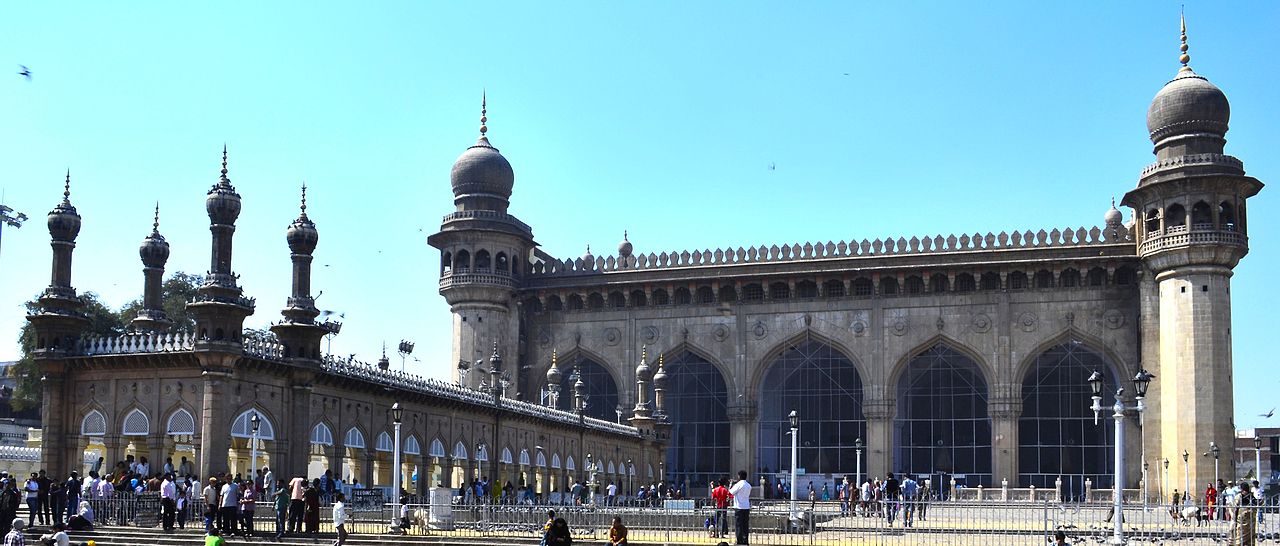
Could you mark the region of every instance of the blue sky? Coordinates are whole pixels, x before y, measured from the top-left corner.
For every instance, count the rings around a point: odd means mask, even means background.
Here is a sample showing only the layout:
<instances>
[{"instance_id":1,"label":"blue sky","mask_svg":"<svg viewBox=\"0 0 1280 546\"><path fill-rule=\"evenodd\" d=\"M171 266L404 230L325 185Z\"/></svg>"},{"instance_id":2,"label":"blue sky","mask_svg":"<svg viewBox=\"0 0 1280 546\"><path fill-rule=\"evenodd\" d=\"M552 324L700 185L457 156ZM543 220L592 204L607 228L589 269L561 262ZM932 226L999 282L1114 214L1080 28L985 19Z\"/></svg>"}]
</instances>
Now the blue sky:
<instances>
[{"instance_id":1,"label":"blue sky","mask_svg":"<svg viewBox=\"0 0 1280 546\"><path fill-rule=\"evenodd\" d=\"M489 2L148 4L12 2L0 4L0 73L0 149L5 203L35 218L25 228L4 230L0 264L0 361L16 358L22 303L48 284L49 247L42 216L59 200L64 169L72 169L73 200L85 219L75 256L74 284L116 306L140 295L142 280L136 246L149 231L154 201L161 204L161 230L174 247L167 269L201 273L208 269L209 237L202 198L217 176L222 143L230 147L230 177L244 198L233 265L259 308L248 324L259 328L278 318L290 285L284 228L297 214L297 188L305 179L321 238L313 283L321 306L348 314L332 352L374 361L383 341L415 340L418 347L412 372L448 376L449 312L436 290L438 256L424 242L452 206L447 174L455 157L476 140L480 91L488 89L490 136L517 171L512 208L553 256L611 252L627 228L637 252L1094 225L1153 158L1144 123L1149 99L1177 70L1179 2L1036 3ZM1264 183L1280 180L1277 46L1280 3L1187 4L1192 66L1228 93L1234 111L1227 149ZM1265 273L1280 266L1275 188L1251 200L1251 251L1233 277L1237 426L1256 426L1275 399L1274 355L1265 347L1274 296ZM30 83L14 73L21 63L34 72Z\"/></svg>"}]
</instances>

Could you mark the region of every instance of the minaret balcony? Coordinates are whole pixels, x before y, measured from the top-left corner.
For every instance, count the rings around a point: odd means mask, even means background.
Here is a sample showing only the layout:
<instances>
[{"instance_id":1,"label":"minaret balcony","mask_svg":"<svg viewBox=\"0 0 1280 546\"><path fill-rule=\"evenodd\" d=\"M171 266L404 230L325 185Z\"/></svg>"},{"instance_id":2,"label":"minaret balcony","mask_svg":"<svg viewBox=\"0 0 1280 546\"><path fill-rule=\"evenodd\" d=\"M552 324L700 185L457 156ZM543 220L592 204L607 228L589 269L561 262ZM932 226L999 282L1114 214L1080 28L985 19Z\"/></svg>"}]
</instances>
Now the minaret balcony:
<instances>
[{"instance_id":1,"label":"minaret balcony","mask_svg":"<svg viewBox=\"0 0 1280 546\"><path fill-rule=\"evenodd\" d=\"M467 286L491 286L515 290L516 286L515 280L508 274L498 273L490 273L488 268L478 268L470 269L458 268L455 272L447 273L441 276L438 287L442 290L454 287Z\"/></svg>"},{"instance_id":2,"label":"minaret balcony","mask_svg":"<svg viewBox=\"0 0 1280 546\"><path fill-rule=\"evenodd\" d=\"M1159 232L1149 232L1147 237L1140 243L1139 254L1144 256L1161 251L1183 248L1200 245L1209 245L1230 246L1247 248L1247 237L1242 233L1237 231L1212 229L1212 224L1207 224L1208 229L1198 229L1198 225L1189 230L1184 226L1177 226L1168 230L1163 235Z\"/></svg>"}]
</instances>

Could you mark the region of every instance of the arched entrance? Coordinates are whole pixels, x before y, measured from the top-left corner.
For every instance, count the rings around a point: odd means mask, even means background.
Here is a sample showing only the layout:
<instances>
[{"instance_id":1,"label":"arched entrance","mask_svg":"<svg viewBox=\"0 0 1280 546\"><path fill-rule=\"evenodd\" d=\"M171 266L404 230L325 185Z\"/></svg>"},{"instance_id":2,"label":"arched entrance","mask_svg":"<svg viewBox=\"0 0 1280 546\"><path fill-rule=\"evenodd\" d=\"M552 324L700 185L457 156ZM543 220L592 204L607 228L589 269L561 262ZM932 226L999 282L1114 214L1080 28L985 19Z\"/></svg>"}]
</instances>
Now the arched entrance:
<instances>
[{"instance_id":1,"label":"arched entrance","mask_svg":"<svg viewBox=\"0 0 1280 546\"><path fill-rule=\"evenodd\" d=\"M710 480L727 477L730 470L730 429L727 414L726 402L728 397L726 383L719 370L711 363L691 352L685 350L666 360L664 364L668 378L665 394L666 413L672 424L666 459L666 476L658 479L667 479L689 495L701 490Z\"/></svg>"},{"instance_id":2,"label":"arched entrance","mask_svg":"<svg viewBox=\"0 0 1280 546\"><path fill-rule=\"evenodd\" d=\"M574 404L573 386L576 380L574 373L575 366L581 372L586 395L584 415L611 422L618 421L617 407L619 400L618 389L612 375L604 366L580 354L576 360L565 359L566 362L573 362L573 366L561 366L562 376L558 408L567 411L572 411Z\"/></svg>"},{"instance_id":3,"label":"arched entrance","mask_svg":"<svg viewBox=\"0 0 1280 546\"><path fill-rule=\"evenodd\" d=\"M988 390L987 383L977 363L967 355L943 343L939 343L913 357L900 376L897 387L897 414L895 422L893 470L917 475L928 474L935 477L934 484L948 484L951 477L964 486L992 485L991 423L987 407Z\"/></svg>"}]
</instances>

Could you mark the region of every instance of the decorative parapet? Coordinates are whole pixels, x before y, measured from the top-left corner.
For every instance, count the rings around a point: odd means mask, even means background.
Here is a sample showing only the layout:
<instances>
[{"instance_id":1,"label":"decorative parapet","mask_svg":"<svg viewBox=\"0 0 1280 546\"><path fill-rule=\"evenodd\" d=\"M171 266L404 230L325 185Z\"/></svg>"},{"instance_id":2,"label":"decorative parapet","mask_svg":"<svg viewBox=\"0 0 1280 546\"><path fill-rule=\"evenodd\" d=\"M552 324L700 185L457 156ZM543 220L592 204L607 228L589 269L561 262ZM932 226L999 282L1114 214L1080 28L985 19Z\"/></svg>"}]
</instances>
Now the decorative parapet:
<instances>
[{"instance_id":1,"label":"decorative parapet","mask_svg":"<svg viewBox=\"0 0 1280 546\"><path fill-rule=\"evenodd\" d=\"M457 385L396 370L384 370L374 365L352 359L346 360L328 357L322 361L321 370L326 373L379 384L384 386L422 393L463 403L488 407L495 407L495 398L489 393L462 387ZM499 403L502 408L512 412L550 421L572 425L581 424L593 429L631 436L639 436L638 430L632 427L592 418L581 418L575 414L509 398L502 398Z\"/></svg>"},{"instance_id":2,"label":"decorative parapet","mask_svg":"<svg viewBox=\"0 0 1280 546\"><path fill-rule=\"evenodd\" d=\"M188 351L193 349L196 338L194 334L189 332L177 332L175 333L138 333L112 337L96 336L87 337L81 340L79 354L87 356L117 354L162 353Z\"/></svg>"},{"instance_id":3,"label":"decorative parapet","mask_svg":"<svg viewBox=\"0 0 1280 546\"><path fill-rule=\"evenodd\" d=\"M33 447L11 446L0 446L0 461L9 462L36 462L40 461L41 453L41 449Z\"/></svg>"},{"instance_id":4,"label":"decorative parapet","mask_svg":"<svg viewBox=\"0 0 1280 546\"><path fill-rule=\"evenodd\" d=\"M552 260L535 264L531 274L535 276L548 276L640 270L818 260L826 260L878 256L957 253L965 252L1093 246L1133 242L1132 232L1125 225L1112 228L1073 228L1032 231L1019 231L968 235L878 239L847 242L835 242L764 246L746 248L640 254L626 258L598 257L593 261L578 259Z\"/></svg>"},{"instance_id":5,"label":"decorative parapet","mask_svg":"<svg viewBox=\"0 0 1280 546\"><path fill-rule=\"evenodd\" d=\"M1176 226L1177 230L1171 229L1164 235L1153 232L1140 244L1139 254L1145 256L1158 251L1184 247L1195 244L1226 245L1243 247L1247 246L1246 238L1242 233L1229 230L1217 230L1210 224L1207 229L1202 230L1194 229L1188 231L1185 226Z\"/></svg>"},{"instance_id":6,"label":"decorative parapet","mask_svg":"<svg viewBox=\"0 0 1280 546\"><path fill-rule=\"evenodd\" d=\"M506 288L515 289L515 282L513 278L509 276L497 274L461 273L455 273L442 275L439 281L439 289L446 289L456 285L483 285L496 286Z\"/></svg>"},{"instance_id":7,"label":"decorative parapet","mask_svg":"<svg viewBox=\"0 0 1280 546\"><path fill-rule=\"evenodd\" d=\"M453 221L473 219L482 220L494 220L513 224L519 227L526 232L531 232L530 226L511 215L495 211L479 210L474 210L470 211L460 211L448 214L443 217L442 224L446 224Z\"/></svg>"},{"instance_id":8,"label":"decorative parapet","mask_svg":"<svg viewBox=\"0 0 1280 546\"><path fill-rule=\"evenodd\" d=\"M247 337L242 337L242 346L243 354L265 360L284 360L286 354L284 345L278 341L271 339L259 339L245 336Z\"/></svg>"},{"instance_id":9,"label":"decorative parapet","mask_svg":"<svg viewBox=\"0 0 1280 546\"><path fill-rule=\"evenodd\" d=\"M1143 169L1141 176L1145 177L1154 172L1170 168L1201 165L1227 166L1243 171L1243 161L1230 155L1205 153L1178 156L1152 163Z\"/></svg>"}]
</instances>

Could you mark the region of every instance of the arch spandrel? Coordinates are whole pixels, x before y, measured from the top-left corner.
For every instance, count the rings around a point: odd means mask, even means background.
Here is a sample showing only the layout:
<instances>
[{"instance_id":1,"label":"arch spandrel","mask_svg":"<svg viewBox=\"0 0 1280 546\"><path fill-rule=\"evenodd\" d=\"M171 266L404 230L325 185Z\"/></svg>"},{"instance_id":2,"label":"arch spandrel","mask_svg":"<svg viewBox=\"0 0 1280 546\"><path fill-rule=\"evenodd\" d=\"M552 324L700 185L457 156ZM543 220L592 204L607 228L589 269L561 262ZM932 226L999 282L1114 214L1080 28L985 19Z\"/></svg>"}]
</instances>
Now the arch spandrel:
<instances>
[{"instance_id":1,"label":"arch spandrel","mask_svg":"<svg viewBox=\"0 0 1280 546\"><path fill-rule=\"evenodd\" d=\"M725 383L729 393L736 393L738 386L735 375L724 364L720 359L715 357L711 352L704 349L696 343L687 340L683 340L667 348L657 349L650 347L649 352L651 358L649 364L654 367L655 373L658 355L669 361L681 356L686 352L703 361L713 366L720 374Z\"/></svg>"},{"instance_id":2,"label":"arch spandrel","mask_svg":"<svg viewBox=\"0 0 1280 546\"><path fill-rule=\"evenodd\" d=\"M906 372L909 363L915 358L923 354L938 345L943 345L960 353L974 362L989 390L994 389L996 385L1003 384L1000 376L986 358L970 346L944 333L939 333L916 345L896 359L894 365L886 373L885 392L891 396L897 392L897 386Z\"/></svg>"},{"instance_id":3,"label":"arch spandrel","mask_svg":"<svg viewBox=\"0 0 1280 546\"><path fill-rule=\"evenodd\" d=\"M1115 348L1118 343L1130 343L1128 338L1115 339L1109 342L1081 330L1073 326L1069 326L1038 340L1024 342L1028 344L1034 343L1031 348L1023 352L1011 371L1010 382L1020 387L1022 380L1031 369L1038 357L1046 351L1058 345L1074 340L1082 342L1091 350L1096 352L1116 367L1114 371L1122 376L1130 376L1138 370L1130 364L1130 359L1122 358ZM1133 330L1121 328L1113 332L1129 332Z\"/></svg>"},{"instance_id":4,"label":"arch spandrel","mask_svg":"<svg viewBox=\"0 0 1280 546\"><path fill-rule=\"evenodd\" d=\"M763 387L762 382L768 370L769 364L775 361L784 351L798 343L805 341L815 341L830 347L852 363L859 376L863 381L864 385L868 383L869 374L864 364L849 347L837 340L809 329L805 329L786 339L771 346L768 351L764 352L762 357L756 360L749 371L749 389L743 393L756 400Z\"/></svg>"}]
</instances>

